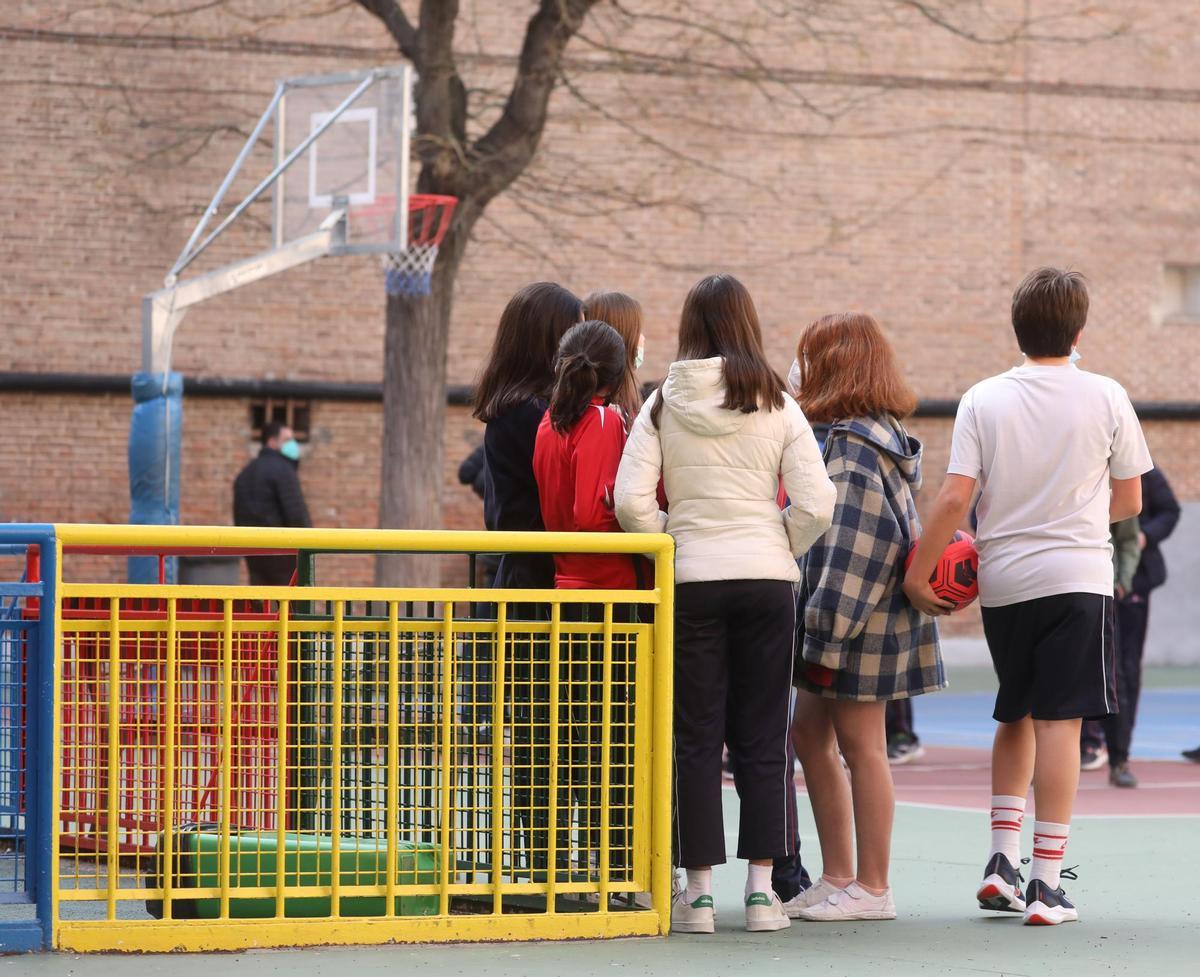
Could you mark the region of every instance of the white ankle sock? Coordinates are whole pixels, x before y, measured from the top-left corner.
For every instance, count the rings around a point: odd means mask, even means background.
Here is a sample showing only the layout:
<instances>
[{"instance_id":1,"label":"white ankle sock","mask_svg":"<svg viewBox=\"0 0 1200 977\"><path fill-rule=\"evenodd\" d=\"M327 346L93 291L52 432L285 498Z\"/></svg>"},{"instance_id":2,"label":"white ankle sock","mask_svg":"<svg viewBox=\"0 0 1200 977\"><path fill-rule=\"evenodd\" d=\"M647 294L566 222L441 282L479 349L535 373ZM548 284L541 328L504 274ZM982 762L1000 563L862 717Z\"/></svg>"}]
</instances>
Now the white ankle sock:
<instances>
[{"instance_id":1,"label":"white ankle sock","mask_svg":"<svg viewBox=\"0 0 1200 977\"><path fill-rule=\"evenodd\" d=\"M711 887L712 871L710 867L705 869L686 869L687 883L685 891L685 900L690 904L702 896L711 896L712 892Z\"/></svg>"},{"instance_id":2,"label":"white ankle sock","mask_svg":"<svg viewBox=\"0 0 1200 977\"><path fill-rule=\"evenodd\" d=\"M770 893L772 889L771 881L772 871L772 866L768 865L763 866L749 863L745 892L746 896L756 893Z\"/></svg>"},{"instance_id":3,"label":"white ankle sock","mask_svg":"<svg viewBox=\"0 0 1200 977\"><path fill-rule=\"evenodd\" d=\"M1052 889L1057 889L1059 885L1061 865L1069 835L1070 825L1050 822L1035 821L1034 836L1034 852L1031 873L1031 879L1040 879Z\"/></svg>"},{"instance_id":4,"label":"white ankle sock","mask_svg":"<svg viewBox=\"0 0 1200 977\"><path fill-rule=\"evenodd\" d=\"M1026 798L1009 795L993 795L991 799L991 848L989 858L997 852L1003 853L1014 867L1019 867L1021 830L1026 803Z\"/></svg>"}]
</instances>

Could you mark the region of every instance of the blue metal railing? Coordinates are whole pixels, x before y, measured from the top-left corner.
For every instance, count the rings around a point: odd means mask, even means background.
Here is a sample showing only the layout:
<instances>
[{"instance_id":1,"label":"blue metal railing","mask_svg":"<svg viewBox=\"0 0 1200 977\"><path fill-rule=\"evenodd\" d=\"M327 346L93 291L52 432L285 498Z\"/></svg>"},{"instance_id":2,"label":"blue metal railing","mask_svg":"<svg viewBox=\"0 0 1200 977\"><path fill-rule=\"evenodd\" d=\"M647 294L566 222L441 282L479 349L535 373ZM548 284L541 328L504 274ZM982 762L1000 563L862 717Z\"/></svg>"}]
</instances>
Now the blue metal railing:
<instances>
[{"instance_id":1,"label":"blue metal railing","mask_svg":"<svg viewBox=\"0 0 1200 977\"><path fill-rule=\"evenodd\" d=\"M28 579L25 573L18 582L0 582L0 904L8 907L0 924L0 954L46 948L52 943L51 836L52 794L54 585L57 555L52 526L0 526L0 556L27 557L31 547L37 547L44 582ZM24 919L14 905L30 907Z\"/></svg>"},{"instance_id":2,"label":"blue metal railing","mask_svg":"<svg viewBox=\"0 0 1200 977\"><path fill-rule=\"evenodd\" d=\"M31 902L25 871L26 859L25 745L27 720L25 697L25 650L28 638L28 627L14 615L15 603L11 603L0 617L0 904Z\"/></svg>"}]
</instances>

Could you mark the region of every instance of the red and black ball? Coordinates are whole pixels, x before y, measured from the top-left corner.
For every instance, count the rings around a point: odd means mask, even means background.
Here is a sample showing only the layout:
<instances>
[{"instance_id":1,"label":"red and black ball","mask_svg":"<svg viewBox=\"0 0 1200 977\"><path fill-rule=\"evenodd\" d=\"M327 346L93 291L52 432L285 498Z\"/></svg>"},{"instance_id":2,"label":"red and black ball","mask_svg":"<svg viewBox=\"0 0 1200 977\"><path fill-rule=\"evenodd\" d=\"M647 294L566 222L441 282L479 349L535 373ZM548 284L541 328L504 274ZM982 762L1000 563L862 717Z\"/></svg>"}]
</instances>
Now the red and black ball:
<instances>
[{"instance_id":1,"label":"red and black ball","mask_svg":"<svg viewBox=\"0 0 1200 977\"><path fill-rule=\"evenodd\" d=\"M973 537L966 532L956 531L954 536L941 555L930 577L930 584L936 596L955 605L956 611L966 607L978 597L978 571L979 559ZM916 548L915 544L906 558L905 567L909 566Z\"/></svg>"}]
</instances>

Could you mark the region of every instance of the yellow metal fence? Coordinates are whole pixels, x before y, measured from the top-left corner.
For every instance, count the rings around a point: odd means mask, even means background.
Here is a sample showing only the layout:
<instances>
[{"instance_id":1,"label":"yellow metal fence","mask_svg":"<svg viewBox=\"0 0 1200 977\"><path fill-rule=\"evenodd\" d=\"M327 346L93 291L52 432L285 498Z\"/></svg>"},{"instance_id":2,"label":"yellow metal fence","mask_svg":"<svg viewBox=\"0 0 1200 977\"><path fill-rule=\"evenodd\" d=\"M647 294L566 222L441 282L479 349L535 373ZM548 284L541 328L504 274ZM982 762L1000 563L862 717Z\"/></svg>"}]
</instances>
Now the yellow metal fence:
<instances>
[{"instance_id":1,"label":"yellow metal fence","mask_svg":"<svg viewBox=\"0 0 1200 977\"><path fill-rule=\"evenodd\" d=\"M60 547L110 545L304 548L371 551L559 550L646 553L655 560L655 589L635 592L305 587L269 588L61 583L56 684L58 784L54 839L55 944L75 950L225 949L326 943L660 935L669 927L671 548L668 537L231 530L126 527L56 527Z\"/></svg>"}]
</instances>

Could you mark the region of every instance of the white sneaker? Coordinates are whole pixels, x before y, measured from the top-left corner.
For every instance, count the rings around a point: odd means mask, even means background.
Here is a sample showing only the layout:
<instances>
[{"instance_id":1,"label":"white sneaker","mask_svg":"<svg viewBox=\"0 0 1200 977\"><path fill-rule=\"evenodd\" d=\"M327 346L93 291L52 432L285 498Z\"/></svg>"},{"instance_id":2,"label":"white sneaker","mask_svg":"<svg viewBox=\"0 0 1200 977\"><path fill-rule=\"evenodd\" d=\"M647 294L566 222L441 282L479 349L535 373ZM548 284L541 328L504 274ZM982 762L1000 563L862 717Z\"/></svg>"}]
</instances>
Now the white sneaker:
<instances>
[{"instance_id":1,"label":"white sneaker","mask_svg":"<svg viewBox=\"0 0 1200 977\"><path fill-rule=\"evenodd\" d=\"M783 905L784 912L791 918L800 918L800 912L822 902L830 895L841 890L825 879L821 877L817 882L801 892Z\"/></svg>"},{"instance_id":2,"label":"white sneaker","mask_svg":"<svg viewBox=\"0 0 1200 977\"><path fill-rule=\"evenodd\" d=\"M710 934L715 932L715 914L712 897L708 895L704 895L691 902L687 901L685 892L676 892L672 902L671 917L671 931L685 933L705 933Z\"/></svg>"},{"instance_id":3,"label":"white sneaker","mask_svg":"<svg viewBox=\"0 0 1200 977\"><path fill-rule=\"evenodd\" d=\"M791 921L778 897L775 893L754 892L745 897L746 921L746 930L752 932L768 932L789 928Z\"/></svg>"},{"instance_id":4,"label":"white sneaker","mask_svg":"<svg viewBox=\"0 0 1200 977\"><path fill-rule=\"evenodd\" d=\"M897 918L892 891L889 887L880 897L869 893L855 881L844 889L831 893L825 900L811 907L799 911L798 918L810 921L889 920Z\"/></svg>"}]
</instances>

